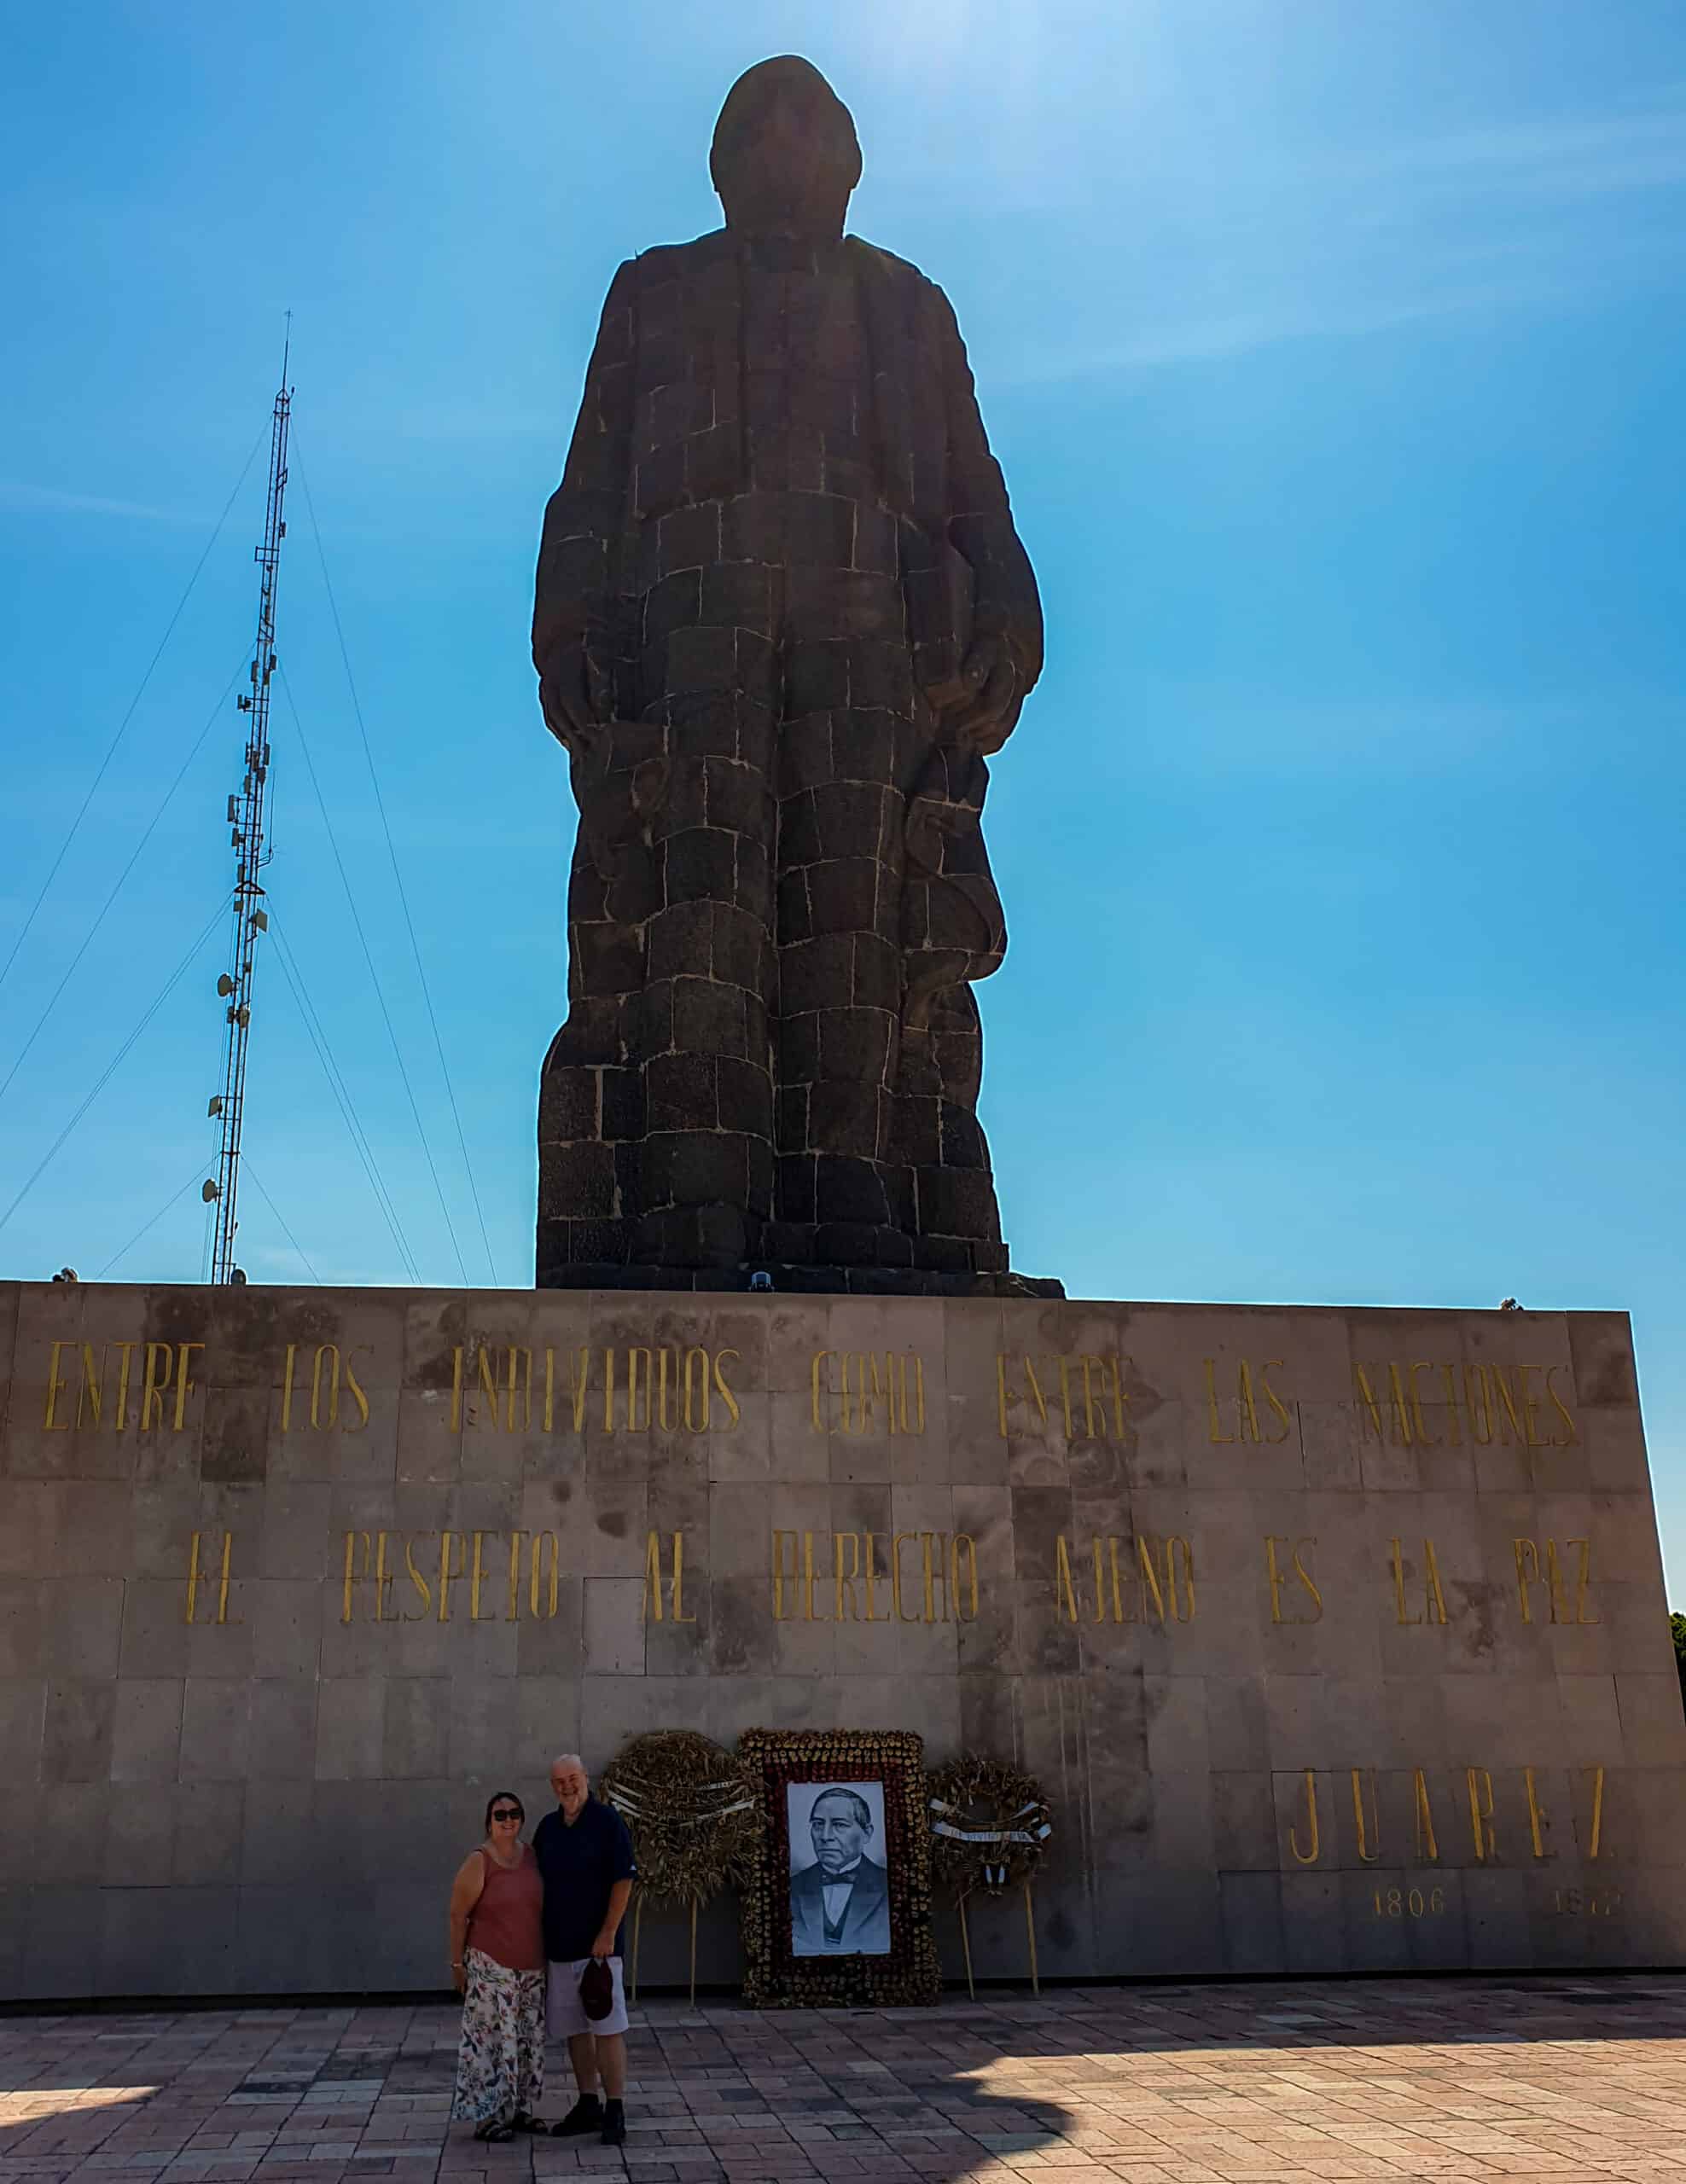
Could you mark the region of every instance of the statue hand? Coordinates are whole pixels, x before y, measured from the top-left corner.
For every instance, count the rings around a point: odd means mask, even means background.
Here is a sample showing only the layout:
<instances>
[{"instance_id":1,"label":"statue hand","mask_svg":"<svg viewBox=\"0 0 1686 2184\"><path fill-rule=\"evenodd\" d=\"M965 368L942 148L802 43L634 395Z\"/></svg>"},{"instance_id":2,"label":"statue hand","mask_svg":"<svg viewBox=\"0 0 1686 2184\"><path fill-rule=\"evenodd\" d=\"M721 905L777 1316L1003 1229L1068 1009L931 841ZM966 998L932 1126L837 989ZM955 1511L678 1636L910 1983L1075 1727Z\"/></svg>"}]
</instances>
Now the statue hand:
<instances>
[{"instance_id":1,"label":"statue hand","mask_svg":"<svg viewBox=\"0 0 1686 2184\"><path fill-rule=\"evenodd\" d=\"M999 633L983 633L974 642L962 672L969 691L945 724L955 739L988 756L1001 749L1016 724L1024 697L1015 662L1006 638Z\"/></svg>"},{"instance_id":2,"label":"statue hand","mask_svg":"<svg viewBox=\"0 0 1686 2184\"><path fill-rule=\"evenodd\" d=\"M592 681L584 646L570 645L554 654L540 674L540 702L546 724L565 747L579 751L602 716L592 690Z\"/></svg>"}]
</instances>

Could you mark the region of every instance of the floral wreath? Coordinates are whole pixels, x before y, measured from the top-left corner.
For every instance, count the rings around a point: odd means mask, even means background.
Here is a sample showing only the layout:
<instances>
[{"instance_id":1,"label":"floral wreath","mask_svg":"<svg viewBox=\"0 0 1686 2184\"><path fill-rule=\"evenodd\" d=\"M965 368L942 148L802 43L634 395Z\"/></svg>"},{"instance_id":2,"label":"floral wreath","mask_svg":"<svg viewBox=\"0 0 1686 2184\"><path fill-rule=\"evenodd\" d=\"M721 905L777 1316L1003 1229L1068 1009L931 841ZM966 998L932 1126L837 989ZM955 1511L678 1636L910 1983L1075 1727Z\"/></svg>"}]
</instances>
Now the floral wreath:
<instances>
[{"instance_id":1,"label":"floral wreath","mask_svg":"<svg viewBox=\"0 0 1686 2184\"><path fill-rule=\"evenodd\" d=\"M1036 1778L1003 1763L973 1753L963 1754L926 1778L933 1879L945 1886L962 1902L975 1892L997 1897L1010 1890L1030 1886L1052 1833L1052 1811Z\"/></svg>"},{"instance_id":2,"label":"floral wreath","mask_svg":"<svg viewBox=\"0 0 1686 2184\"><path fill-rule=\"evenodd\" d=\"M648 1733L629 1740L603 1772L599 1794L622 1816L632 1837L641 1893L651 1900L693 1904L706 1902L747 1870L761 1825L753 1788L735 1755L699 1734L684 1729Z\"/></svg>"}]
</instances>

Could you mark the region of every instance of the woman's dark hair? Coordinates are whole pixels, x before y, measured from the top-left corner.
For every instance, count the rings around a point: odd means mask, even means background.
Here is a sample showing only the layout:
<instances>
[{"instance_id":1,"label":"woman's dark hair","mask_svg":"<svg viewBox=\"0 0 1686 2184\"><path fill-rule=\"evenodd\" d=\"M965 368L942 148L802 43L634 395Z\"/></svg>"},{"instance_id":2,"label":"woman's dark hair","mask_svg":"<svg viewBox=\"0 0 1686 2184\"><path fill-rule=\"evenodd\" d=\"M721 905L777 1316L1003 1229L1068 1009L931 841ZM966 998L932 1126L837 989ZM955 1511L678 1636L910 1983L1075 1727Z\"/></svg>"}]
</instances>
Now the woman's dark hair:
<instances>
[{"instance_id":1,"label":"woman's dark hair","mask_svg":"<svg viewBox=\"0 0 1686 2184\"><path fill-rule=\"evenodd\" d=\"M493 1808L507 1800L516 1806L525 1821L525 1808L522 1801L515 1792L502 1791L494 1793L488 1801L483 1822L483 1829L489 1835Z\"/></svg>"}]
</instances>

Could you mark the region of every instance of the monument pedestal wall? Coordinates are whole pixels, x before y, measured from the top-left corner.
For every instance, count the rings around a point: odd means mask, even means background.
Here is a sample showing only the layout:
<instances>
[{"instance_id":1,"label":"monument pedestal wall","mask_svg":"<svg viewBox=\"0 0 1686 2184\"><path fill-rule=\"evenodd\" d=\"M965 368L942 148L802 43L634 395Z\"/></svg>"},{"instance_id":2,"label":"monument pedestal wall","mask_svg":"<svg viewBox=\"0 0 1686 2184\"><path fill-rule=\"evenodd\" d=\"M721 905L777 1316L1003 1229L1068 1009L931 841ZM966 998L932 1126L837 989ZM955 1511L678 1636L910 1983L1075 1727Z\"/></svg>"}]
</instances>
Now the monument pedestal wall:
<instances>
[{"instance_id":1,"label":"monument pedestal wall","mask_svg":"<svg viewBox=\"0 0 1686 2184\"><path fill-rule=\"evenodd\" d=\"M516 1788L537 1821L550 1757L576 1748L596 1769L639 1731L689 1726L729 1744L750 1726L915 1729L933 1763L977 1748L1038 1774L1056 1818L1035 1902L1041 1971L1049 1977L1674 1964L1686 1957L1686 1754L1626 1318L1619 1314L1402 1312L1015 1300L0 1285L0 1712L9 1781L0 1807L0 1993L16 1997L438 1989L445 1982L445 1896L493 1788ZM1024 1974L1022 1906L974 1904L971 1943L980 1977ZM730 1983L739 1964L730 1902L704 1914L700 1976ZM644 1918L644 1981L682 1976L682 1921ZM960 1974L958 1931L939 1910L945 1969Z\"/></svg>"}]
</instances>

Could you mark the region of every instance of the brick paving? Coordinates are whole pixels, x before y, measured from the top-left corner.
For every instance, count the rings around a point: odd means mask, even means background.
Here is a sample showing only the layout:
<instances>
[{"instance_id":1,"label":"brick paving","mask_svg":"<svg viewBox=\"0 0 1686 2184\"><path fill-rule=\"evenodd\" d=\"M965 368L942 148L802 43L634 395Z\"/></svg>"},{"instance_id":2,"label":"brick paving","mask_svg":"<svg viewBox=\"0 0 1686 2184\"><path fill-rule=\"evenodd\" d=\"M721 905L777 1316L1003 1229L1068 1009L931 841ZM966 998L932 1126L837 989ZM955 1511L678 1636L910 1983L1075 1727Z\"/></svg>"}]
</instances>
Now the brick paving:
<instances>
[{"instance_id":1,"label":"brick paving","mask_svg":"<svg viewBox=\"0 0 1686 2184\"><path fill-rule=\"evenodd\" d=\"M456 2013L439 2005L39 2014L0 2019L0 2184L330 2183L381 2176L404 2184L563 2184L583 2169L654 2184L933 2184L953 2178L1007 2184L1270 2184L1286 2179L1686 2179L1686 1975L1561 1978L1058 1989L1039 2000L1005 1992L921 2011L753 2013L730 2004L648 2003L634 2032L625 2151L543 2138L487 2148L448 2119ZM550 2114L571 2098L563 2059L553 2053Z\"/></svg>"}]
</instances>

